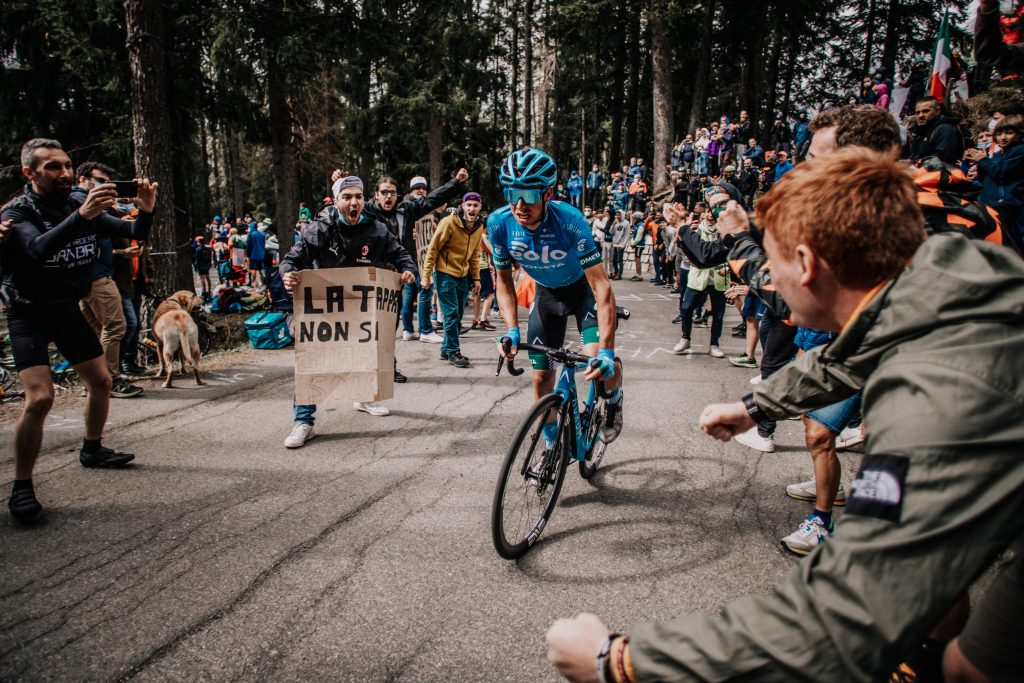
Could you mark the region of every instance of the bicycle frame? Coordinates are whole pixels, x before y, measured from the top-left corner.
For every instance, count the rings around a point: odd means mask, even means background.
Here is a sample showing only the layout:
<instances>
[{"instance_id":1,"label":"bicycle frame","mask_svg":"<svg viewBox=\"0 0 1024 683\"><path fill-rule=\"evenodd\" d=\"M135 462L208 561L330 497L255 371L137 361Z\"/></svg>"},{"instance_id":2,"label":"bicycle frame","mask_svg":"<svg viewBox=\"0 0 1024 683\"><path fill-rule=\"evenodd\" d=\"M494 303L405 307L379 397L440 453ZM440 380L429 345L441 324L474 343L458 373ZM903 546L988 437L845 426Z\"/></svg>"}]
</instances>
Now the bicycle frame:
<instances>
[{"instance_id":1,"label":"bicycle frame","mask_svg":"<svg viewBox=\"0 0 1024 683\"><path fill-rule=\"evenodd\" d=\"M580 461L584 460L592 445L592 440L588 440L587 434L596 398L596 390L594 382L589 382L588 396L584 406L584 412L580 412L578 404L578 392L575 380L575 363L564 363L562 367L553 393L560 395L563 400L563 409L562 413L570 419L575 437L570 444L570 458Z\"/></svg>"}]
</instances>

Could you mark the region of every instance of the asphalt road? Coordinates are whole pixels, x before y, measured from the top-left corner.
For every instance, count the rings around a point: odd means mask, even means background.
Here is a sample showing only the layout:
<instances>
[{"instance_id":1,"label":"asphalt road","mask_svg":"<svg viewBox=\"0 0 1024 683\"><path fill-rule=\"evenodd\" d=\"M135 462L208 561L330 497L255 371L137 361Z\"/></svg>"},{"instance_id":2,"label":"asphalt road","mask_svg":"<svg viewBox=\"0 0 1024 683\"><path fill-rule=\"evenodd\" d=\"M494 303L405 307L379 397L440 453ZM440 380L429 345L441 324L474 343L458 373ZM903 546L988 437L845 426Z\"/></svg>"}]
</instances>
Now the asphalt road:
<instances>
[{"instance_id":1,"label":"asphalt road","mask_svg":"<svg viewBox=\"0 0 1024 683\"><path fill-rule=\"evenodd\" d=\"M715 613L727 601L752 592L766 592L797 564L779 545L809 508L784 496L784 486L812 474L799 422L781 424L775 454L759 454L735 443L719 444L700 434L696 417L707 402L738 399L754 372L707 356L707 329L695 330L693 354L674 357L676 298L646 283L621 282L615 289L634 317L622 325L618 346L626 365L625 429L591 483L570 469L558 507L540 542L518 564L499 559L490 542L489 516L496 475L510 436L532 402L528 376L494 378L494 344L481 333L469 333L463 349L475 366L462 371L437 360L438 346L398 341L399 366L411 379L389 403L393 415L381 419L347 409L320 411L315 438L298 451L281 446L291 424L291 351L242 353L224 356L201 389L183 377L171 391L149 384L142 398L114 401L106 444L137 453L136 466L122 471L87 471L77 464L82 399L61 400L50 418L34 482L46 516L33 527L16 526L0 511L0 680L269 680L538 681L558 679L546 661L543 635L552 620L588 609L618 629L687 612ZM0 412L0 475L6 496L13 475L11 444L15 412ZM847 484L856 466L858 454L841 454ZM731 355L743 349L726 331L723 346ZM739 320L731 308L727 326Z\"/></svg>"}]
</instances>

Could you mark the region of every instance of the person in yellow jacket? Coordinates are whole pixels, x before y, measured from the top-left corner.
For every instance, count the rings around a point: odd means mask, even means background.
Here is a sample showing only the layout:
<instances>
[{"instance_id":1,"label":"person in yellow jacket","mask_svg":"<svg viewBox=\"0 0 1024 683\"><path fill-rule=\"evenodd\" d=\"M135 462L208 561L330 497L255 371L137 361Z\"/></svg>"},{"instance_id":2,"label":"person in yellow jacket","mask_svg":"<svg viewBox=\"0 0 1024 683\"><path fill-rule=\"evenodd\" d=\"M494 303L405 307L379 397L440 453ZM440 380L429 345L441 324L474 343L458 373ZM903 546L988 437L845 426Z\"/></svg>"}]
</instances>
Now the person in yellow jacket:
<instances>
[{"instance_id":1,"label":"person in yellow jacket","mask_svg":"<svg viewBox=\"0 0 1024 683\"><path fill-rule=\"evenodd\" d=\"M461 323L469 290L478 295L480 288L480 254L484 223L480 218L482 203L480 195L475 192L468 192L464 196L459 210L440 221L427 249L421 276L421 288L430 288L432 276L437 280L437 295L444 321L444 338L441 348L441 358L458 368L469 368L471 362L461 354L459 339Z\"/></svg>"}]
</instances>

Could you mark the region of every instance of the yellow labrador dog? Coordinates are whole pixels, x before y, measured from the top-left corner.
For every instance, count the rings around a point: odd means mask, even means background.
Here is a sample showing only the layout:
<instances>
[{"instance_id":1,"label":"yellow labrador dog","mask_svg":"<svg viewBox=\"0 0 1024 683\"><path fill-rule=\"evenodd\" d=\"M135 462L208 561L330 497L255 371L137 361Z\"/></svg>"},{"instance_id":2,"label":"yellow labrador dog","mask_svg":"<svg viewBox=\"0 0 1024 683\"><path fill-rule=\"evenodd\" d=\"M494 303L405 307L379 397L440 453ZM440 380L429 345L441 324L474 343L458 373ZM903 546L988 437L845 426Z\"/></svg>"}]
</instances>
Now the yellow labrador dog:
<instances>
[{"instance_id":1,"label":"yellow labrador dog","mask_svg":"<svg viewBox=\"0 0 1024 683\"><path fill-rule=\"evenodd\" d=\"M189 312L202 305L202 301L194 292L180 290L162 302L155 311L152 330L158 344L159 374L167 373L163 388L172 388L173 362L176 356L180 359L181 371L185 373L186 360L192 367L196 385L203 385L200 375L199 362L200 354L197 326Z\"/></svg>"}]
</instances>

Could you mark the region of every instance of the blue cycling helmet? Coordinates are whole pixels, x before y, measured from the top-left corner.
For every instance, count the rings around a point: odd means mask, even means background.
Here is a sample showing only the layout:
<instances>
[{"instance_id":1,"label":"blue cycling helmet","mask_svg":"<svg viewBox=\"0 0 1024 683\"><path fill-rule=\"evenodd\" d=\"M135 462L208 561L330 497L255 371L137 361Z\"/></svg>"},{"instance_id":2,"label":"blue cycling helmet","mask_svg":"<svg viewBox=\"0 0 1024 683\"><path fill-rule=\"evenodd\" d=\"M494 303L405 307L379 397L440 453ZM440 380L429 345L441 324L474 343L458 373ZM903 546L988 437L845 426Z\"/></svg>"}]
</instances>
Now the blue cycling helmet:
<instances>
[{"instance_id":1,"label":"blue cycling helmet","mask_svg":"<svg viewBox=\"0 0 1024 683\"><path fill-rule=\"evenodd\" d=\"M499 174L499 184L504 187L510 187L526 189L546 189L555 185L557 178L557 171L555 162L546 152L532 147L527 147L511 153L502 164Z\"/></svg>"}]
</instances>

